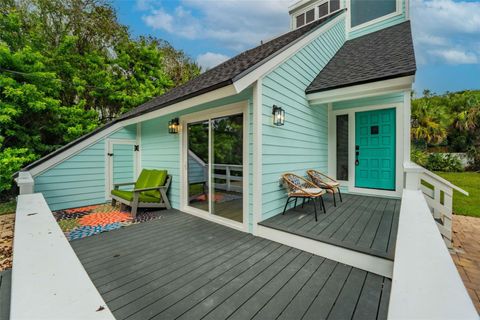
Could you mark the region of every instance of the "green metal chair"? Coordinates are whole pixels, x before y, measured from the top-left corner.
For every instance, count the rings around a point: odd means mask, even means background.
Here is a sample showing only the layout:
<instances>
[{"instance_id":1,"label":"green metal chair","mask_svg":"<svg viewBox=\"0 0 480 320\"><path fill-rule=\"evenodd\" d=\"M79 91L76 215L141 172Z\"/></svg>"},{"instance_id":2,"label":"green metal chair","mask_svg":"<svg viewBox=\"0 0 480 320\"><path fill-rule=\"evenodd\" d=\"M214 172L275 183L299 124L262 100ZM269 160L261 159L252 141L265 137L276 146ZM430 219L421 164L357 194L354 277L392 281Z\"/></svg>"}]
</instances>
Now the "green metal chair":
<instances>
[{"instance_id":1,"label":"green metal chair","mask_svg":"<svg viewBox=\"0 0 480 320\"><path fill-rule=\"evenodd\" d=\"M120 183L114 184L114 189L111 191L112 205L116 205L116 201L131 207L131 214L134 219L137 213L138 208L162 208L171 209L170 201L167 196L167 192L171 183L172 176L168 174L166 170L153 170L143 169L136 182ZM134 189L130 191L128 190L120 190L120 186L127 186L129 185L134 185Z\"/></svg>"}]
</instances>

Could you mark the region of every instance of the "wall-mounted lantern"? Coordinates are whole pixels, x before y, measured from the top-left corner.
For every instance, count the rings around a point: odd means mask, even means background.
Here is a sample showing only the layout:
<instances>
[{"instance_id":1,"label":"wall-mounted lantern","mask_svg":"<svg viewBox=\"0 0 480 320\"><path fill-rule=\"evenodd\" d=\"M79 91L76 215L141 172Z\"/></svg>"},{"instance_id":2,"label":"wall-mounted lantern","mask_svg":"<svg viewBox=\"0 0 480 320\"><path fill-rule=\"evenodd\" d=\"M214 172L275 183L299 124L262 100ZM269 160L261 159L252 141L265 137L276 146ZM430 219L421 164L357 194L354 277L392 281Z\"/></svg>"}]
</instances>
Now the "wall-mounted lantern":
<instances>
[{"instance_id":1,"label":"wall-mounted lantern","mask_svg":"<svg viewBox=\"0 0 480 320\"><path fill-rule=\"evenodd\" d=\"M168 124L168 132L171 134L177 134L179 131L179 119L177 118L173 118L175 119L170 120Z\"/></svg>"},{"instance_id":2,"label":"wall-mounted lantern","mask_svg":"<svg viewBox=\"0 0 480 320\"><path fill-rule=\"evenodd\" d=\"M285 122L285 112L282 108L275 105L273 105L272 113L273 117L273 124L277 126L283 126Z\"/></svg>"}]
</instances>

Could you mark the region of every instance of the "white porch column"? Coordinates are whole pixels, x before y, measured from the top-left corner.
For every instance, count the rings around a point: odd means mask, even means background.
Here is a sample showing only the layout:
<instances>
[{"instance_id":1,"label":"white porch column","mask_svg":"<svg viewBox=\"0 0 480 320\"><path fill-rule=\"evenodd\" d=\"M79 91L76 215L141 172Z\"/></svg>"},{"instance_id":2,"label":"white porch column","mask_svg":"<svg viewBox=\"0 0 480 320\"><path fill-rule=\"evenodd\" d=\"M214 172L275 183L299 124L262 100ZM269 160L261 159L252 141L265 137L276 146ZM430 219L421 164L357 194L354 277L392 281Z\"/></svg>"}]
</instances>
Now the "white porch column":
<instances>
[{"instance_id":1,"label":"white porch column","mask_svg":"<svg viewBox=\"0 0 480 320\"><path fill-rule=\"evenodd\" d=\"M15 180L19 188L19 194L21 195L26 194L30 194L34 193L34 180L29 171L22 171L20 173L19 171L19 176Z\"/></svg>"}]
</instances>

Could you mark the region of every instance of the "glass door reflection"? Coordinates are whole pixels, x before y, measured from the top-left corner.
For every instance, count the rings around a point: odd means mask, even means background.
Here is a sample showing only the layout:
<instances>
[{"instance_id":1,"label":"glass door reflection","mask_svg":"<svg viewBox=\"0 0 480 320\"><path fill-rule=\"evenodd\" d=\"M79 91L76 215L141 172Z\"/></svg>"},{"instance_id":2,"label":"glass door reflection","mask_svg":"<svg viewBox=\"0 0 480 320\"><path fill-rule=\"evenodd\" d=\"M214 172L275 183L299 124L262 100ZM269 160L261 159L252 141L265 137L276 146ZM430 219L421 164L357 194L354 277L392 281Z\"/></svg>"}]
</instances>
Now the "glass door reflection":
<instances>
[{"instance_id":1,"label":"glass door reflection","mask_svg":"<svg viewBox=\"0 0 480 320\"><path fill-rule=\"evenodd\" d=\"M209 190L208 185L209 177L208 173L209 167L209 120L199 122L191 123L187 125L187 147L188 158L187 163L188 171L188 205L195 208L208 212L209 212Z\"/></svg>"},{"instance_id":2,"label":"glass door reflection","mask_svg":"<svg viewBox=\"0 0 480 320\"><path fill-rule=\"evenodd\" d=\"M220 217L243 223L243 114L238 114L219 118L211 119L211 159L213 159L211 167L212 194L211 205L211 213Z\"/></svg>"}]
</instances>

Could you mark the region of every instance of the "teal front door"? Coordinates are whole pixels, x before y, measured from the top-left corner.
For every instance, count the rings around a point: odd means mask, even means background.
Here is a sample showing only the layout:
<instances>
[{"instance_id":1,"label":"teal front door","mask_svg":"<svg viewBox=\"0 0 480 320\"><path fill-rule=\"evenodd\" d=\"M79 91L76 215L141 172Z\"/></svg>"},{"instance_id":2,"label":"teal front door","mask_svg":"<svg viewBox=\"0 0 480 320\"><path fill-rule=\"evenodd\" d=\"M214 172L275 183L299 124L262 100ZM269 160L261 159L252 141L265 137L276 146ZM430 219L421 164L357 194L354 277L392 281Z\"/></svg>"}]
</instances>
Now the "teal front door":
<instances>
[{"instance_id":1,"label":"teal front door","mask_svg":"<svg viewBox=\"0 0 480 320\"><path fill-rule=\"evenodd\" d=\"M355 186L359 188L366 188L390 190L395 190L395 183L396 133L396 125L395 109L386 109L362 112L355 113Z\"/></svg>"}]
</instances>

